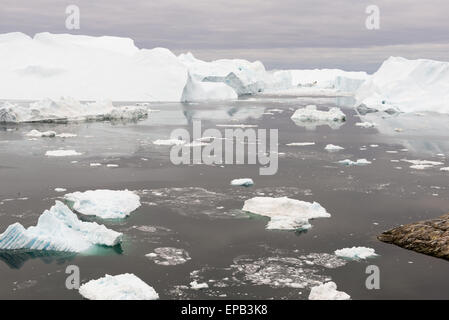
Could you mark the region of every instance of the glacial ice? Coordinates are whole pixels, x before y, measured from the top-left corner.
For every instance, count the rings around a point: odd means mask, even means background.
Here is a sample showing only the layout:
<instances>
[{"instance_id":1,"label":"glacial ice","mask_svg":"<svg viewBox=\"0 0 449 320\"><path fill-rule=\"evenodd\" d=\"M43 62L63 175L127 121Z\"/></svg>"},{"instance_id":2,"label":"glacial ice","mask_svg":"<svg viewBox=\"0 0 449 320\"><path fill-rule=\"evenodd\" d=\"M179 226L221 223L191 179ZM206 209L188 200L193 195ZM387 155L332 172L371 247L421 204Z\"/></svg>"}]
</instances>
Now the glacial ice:
<instances>
[{"instance_id":1,"label":"glacial ice","mask_svg":"<svg viewBox=\"0 0 449 320\"><path fill-rule=\"evenodd\" d=\"M115 219L124 218L141 206L140 205L140 197L131 191L125 190L90 190L83 192L75 192L64 195L64 199L69 202L70 205L75 211L85 215L91 215L106 219Z\"/></svg>"},{"instance_id":2,"label":"glacial ice","mask_svg":"<svg viewBox=\"0 0 449 320\"><path fill-rule=\"evenodd\" d=\"M332 281L316 286L312 287L308 299L311 300L348 300L350 299L350 295L346 294L347 293L341 291L337 291L337 285L333 282Z\"/></svg>"},{"instance_id":3,"label":"glacial ice","mask_svg":"<svg viewBox=\"0 0 449 320\"><path fill-rule=\"evenodd\" d=\"M242 210L255 214L271 218L266 227L267 229L288 230L306 230L311 228L310 219L321 218L326 218L332 216L319 203L315 202L312 203L284 197L277 198L271 197L255 197L245 201Z\"/></svg>"},{"instance_id":4,"label":"glacial ice","mask_svg":"<svg viewBox=\"0 0 449 320\"><path fill-rule=\"evenodd\" d=\"M45 99L40 101L29 103L28 105L18 104L12 104L6 101L0 108L0 123L44 122L80 121L87 120L137 120L148 116L148 109L136 106L130 106L114 107L110 101L97 102L93 103L83 103L71 98L62 98L58 100Z\"/></svg>"},{"instance_id":5,"label":"glacial ice","mask_svg":"<svg viewBox=\"0 0 449 320\"><path fill-rule=\"evenodd\" d=\"M374 249L365 247L355 247L355 246L351 248L345 248L337 250L334 252L336 256L346 259L353 260L357 260L370 258L378 256L377 255Z\"/></svg>"},{"instance_id":6,"label":"glacial ice","mask_svg":"<svg viewBox=\"0 0 449 320\"><path fill-rule=\"evenodd\" d=\"M85 298L91 300L155 300L159 299L159 296L152 286L150 286L133 274L127 273L113 276L107 274L103 277L95 280L92 280L80 286L79 293Z\"/></svg>"},{"instance_id":7,"label":"glacial ice","mask_svg":"<svg viewBox=\"0 0 449 320\"><path fill-rule=\"evenodd\" d=\"M192 79L190 73L182 94L181 101L184 102L202 101L211 100L236 100L238 97L237 93L230 87L227 84L219 82L209 82L199 81Z\"/></svg>"},{"instance_id":8,"label":"glacial ice","mask_svg":"<svg viewBox=\"0 0 449 320\"><path fill-rule=\"evenodd\" d=\"M395 110L408 113L415 112L429 111L441 113L449 113L449 62L443 62L423 59L411 60L399 57L389 57L373 75L369 76L365 83L360 86L355 95L357 101L356 105L361 106L375 110L391 112Z\"/></svg>"},{"instance_id":9,"label":"glacial ice","mask_svg":"<svg viewBox=\"0 0 449 320\"><path fill-rule=\"evenodd\" d=\"M96 245L113 246L121 242L122 234L107 228L94 222L86 222L80 221L76 215L65 205L57 200L55 204L50 210L46 210L39 218L36 226L32 226L26 229L19 223L15 223L9 226L4 233L0 235L0 250L14 250L18 249L39 250L69 252L82 252L87 250Z\"/></svg>"},{"instance_id":10,"label":"glacial ice","mask_svg":"<svg viewBox=\"0 0 449 320\"><path fill-rule=\"evenodd\" d=\"M248 187L254 185L254 181L252 179L248 178L239 178L241 179L236 179L232 180L230 184L233 186L243 186Z\"/></svg>"},{"instance_id":11,"label":"glacial ice","mask_svg":"<svg viewBox=\"0 0 449 320\"><path fill-rule=\"evenodd\" d=\"M335 107L331 108L327 111L316 110L318 108L314 105L309 105L304 108L297 109L294 113L291 118L293 121L308 122L341 122L345 121L346 117L344 113L340 109Z\"/></svg>"}]
</instances>

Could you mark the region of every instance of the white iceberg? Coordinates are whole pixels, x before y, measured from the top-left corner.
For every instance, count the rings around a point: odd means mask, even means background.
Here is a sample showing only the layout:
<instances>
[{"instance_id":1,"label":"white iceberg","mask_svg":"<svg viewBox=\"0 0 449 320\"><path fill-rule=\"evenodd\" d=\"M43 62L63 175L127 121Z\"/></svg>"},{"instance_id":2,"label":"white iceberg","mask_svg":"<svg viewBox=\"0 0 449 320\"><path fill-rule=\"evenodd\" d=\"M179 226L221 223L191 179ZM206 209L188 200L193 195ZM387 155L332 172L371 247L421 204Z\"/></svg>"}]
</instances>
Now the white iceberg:
<instances>
[{"instance_id":1,"label":"white iceberg","mask_svg":"<svg viewBox=\"0 0 449 320\"><path fill-rule=\"evenodd\" d=\"M73 150L64 150L60 149L62 150L54 150L46 151L45 155L51 157L60 157L73 156L77 156L83 154Z\"/></svg>"},{"instance_id":2,"label":"white iceberg","mask_svg":"<svg viewBox=\"0 0 449 320\"><path fill-rule=\"evenodd\" d=\"M85 215L91 215L106 219L113 219L124 218L141 206L140 197L131 191L125 190L90 190L83 192L75 192L64 195L64 199L67 200L75 211Z\"/></svg>"},{"instance_id":3,"label":"white iceberg","mask_svg":"<svg viewBox=\"0 0 449 320\"><path fill-rule=\"evenodd\" d=\"M357 91L355 96L357 101L357 105L374 110L386 111L390 113L396 111L407 112L407 113L427 111L442 113L449 113L449 62L443 62L423 59L411 60L399 57L391 57L383 62L379 70L369 77L366 81Z\"/></svg>"},{"instance_id":4,"label":"white iceberg","mask_svg":"<svg viewBox=\"0 0 449 320\"><path fill-rule=\"evenodd\" d=\"M254 185L254 181L252 179L248 178L241 178L239 179L235 179L231 181L231 185L234 186L244 186L246 187Z\"/></svg>"},{"instance_id":5,"label":"white iceberg","mask_svg":"<svg viewBox=\"0 0 449 320\"><path fill-rule=\"evenodd\" d=\"M328 151L336 151L343 150L344 148L340 146L331 144L327 144L325 148L324 149Z\"/></svg>"},{"instance_id":6,"label":"white iceberg","mask_svg":"<svg viewBox=\"0 0 449 320\"><path fill-rule=\"evenodd\" d=\"M370 258L378 256L377 255L374 249L365 247L355 247L355 246L351 248L345 248L337 250L334 252L336 256L347 259L352 260L357 260Z\"/></svg>"},{"instance_id":7,"label":"white iceberg","mask_svg":"<svg viewBox=\"0 0 449 320\"><path fill-rule=\"evenodd\" d=\"M296 122L345 122L346 118L345 114L339 108L335 107L331 108L327 111L316 110L318 108L314 105L309 105L304 108L297 109L292 116L291 119Z\"/></svg>"},{"instance_id":8,"label":"white iceberg","mask_svg":"<svg viewBox=\"0 0 449 320\"><path fill-rule=\"evenodd\" d=\"M312 227L309 222L310 219L321 218L326 218L332 216L319 203L315 202L312 203L284 197L277 198L271 197L255 197L245 201L242 210L255 214L265 216L271 218L266 227L267 229L290 230L306 230Z\"/></svg>"},{"instance_id":9,"label":"white iceberg","mask_svg":"<svg viewBox=\"0 0 449 320\"><path fill-rule=\"evenodd\" d=\"M133 106L128 106L116 107L109 101L90 103L83 103L71 98L62 98L58 100L47 99L27 104L12 104L6 101L0 108L0 123L45 122L58 122L73 121L96 120L137 120L148 116L148 109L143 107Z\"/></svg>"},{"instance_id":10,"label":"white iceberg","mask_svg":"<svg viewBox=\"0 0 449 320\"><path fill-rule=\"evenodd\" d=\"M355 161L353 161L349 159L344 159L346 160L342 160L338 161L338 163L349 166L359 166L371 164L373 162L366 160L368 159L359 159Z\"/></svg>"},{"instance_id":11,"label":"white iceberg","mask_svg":"<svg viewBox=\"0 0 449 320\"><path fill-rule=\"evenodd\" d=\"M80 221L76 215L67 206L57 200L56 203L50 210L46 210L39 218L36 226L32 226L26 229L19 223L15 223L9 226L4 233L0 235L0 250L14 250L18 249L39 250L70 252L82 252L87 250L96 245L114 246L121 242L122 234L107 228L94 222L86 222Z\"/></svg>"},{"instance_id":12,"label":"white iceberg","mask_svg":"<svg viewBox=\"0 0 449 320\"><path fill-rule=\"evenodd\" d=\"M56 132L54 131L47 131L43 132L34 129L27 133L26 132L26 136L31 137L54 137L56 136Z\"/></svg>"},{"instance_id":13,"label":"white iceberg","mask_svg":"<svg viewBox=\"0 0 449 320\"><path fill-rule=\"evenodd\" d=\"M200 101L211 100L236 100L238 97L237 93L230 87L227 84L219 82L218 83L212 82L204 82L195 80L189 75L188 80L182 94L181 101L186 102Z\"/></svg>"},{"instance_id":14,"label":"white iceberg","mask_svg":"<svg viewBox=\"0 0 449 320\"><path fill-rule=\"evenodd\" d=\"M85 298L91 300L154 300L159 299L159 296L152 286L150 286L133 274L127 273L113 276L107 274L103 277L95 280L92 280L80 286L79 293Z\"/></svg>"},{"instance_id":15,"label":"white iceberg","mask_svg":"<svg viewBox=\"0 0 449 320\"><path fill-rule=\"evenodd\" d=\"M333 282L329 282L313 287L312 286L308 299L311 300L349 300L351 296L346 293L341 291L337 291L337 285Z\"/></svg>"}]
</instances>

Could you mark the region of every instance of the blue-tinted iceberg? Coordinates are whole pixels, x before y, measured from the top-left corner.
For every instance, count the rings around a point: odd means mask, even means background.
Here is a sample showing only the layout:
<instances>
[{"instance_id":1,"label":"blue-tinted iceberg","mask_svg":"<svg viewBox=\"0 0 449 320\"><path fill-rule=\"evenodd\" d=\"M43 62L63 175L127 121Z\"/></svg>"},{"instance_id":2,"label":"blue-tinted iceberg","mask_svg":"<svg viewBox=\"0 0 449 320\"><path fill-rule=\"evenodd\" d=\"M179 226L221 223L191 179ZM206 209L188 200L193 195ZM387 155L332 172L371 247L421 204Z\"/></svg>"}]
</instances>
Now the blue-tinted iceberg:
<instances>
[{"instance_id":1,"label":"blue-tinted iceberg","mask_svg":"<svg viewBox=\"0 0 449 320\"><path fill-rule=\"evenodd\" d=\"M0 234L0 250L14 250L18 249L39 250L67 252L82 252L87 250L96 245L113 246L121 242L122 234L107 228L94 222L83 222L65 205L57 200L56 203L50 210L46 210L39 218L36 226L32 226L26 229L19 223L15 223L9 226L3 234Z\"/></svg>"}]
</instances>

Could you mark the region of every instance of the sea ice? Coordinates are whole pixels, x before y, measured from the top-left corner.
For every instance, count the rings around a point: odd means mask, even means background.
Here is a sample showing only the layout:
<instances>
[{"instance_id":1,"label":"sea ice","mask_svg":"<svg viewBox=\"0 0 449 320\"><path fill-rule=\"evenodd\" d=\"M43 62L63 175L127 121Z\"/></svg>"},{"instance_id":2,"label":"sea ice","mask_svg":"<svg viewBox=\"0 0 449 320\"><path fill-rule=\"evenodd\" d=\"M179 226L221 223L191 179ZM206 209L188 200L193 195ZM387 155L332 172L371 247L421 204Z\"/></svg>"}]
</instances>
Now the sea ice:
<instances>
[{"instance_id":1,"label":"sea ice","mask_svg":"<svg viewBox=\"0 0 449 320\"><path fill-rule=\"evenodd\" d=\"M56 203L50 210L46 210L39 218L36 226L32 226L26 229L19 223L15 223L9 226L4 233L0 235L0 249L7 250L23 249L71 252L83 252L95 245L113 246L121 242L122 234L107 228L94 222L86 222L80 221L76 215L65 205L61 201L56 201Z\"/></svg>"},{"instance_id":2,"label":"sea ice","mask_svg":"<svg viewBox=\"0 0 449 320\"><path fill-rule=\"evenodd\" d=\"M47 156L54 157L60 157L73 156L77 156L82 154L82 153L77 152L74 150L50 150L52 151L48 151L44 154Z\"/></svg>"},{"instance_id":3,"label":"sea ice","mask_svg":"<svg viewBox=\"0 0 449 320\"><path fill-rule=\"evenodd\" d=\"M92 280L80 286L79 293L85 298L91 300L154 300L159 299L159 296L154 289L139 278L133 274L127 273L113 276L107 274L103 277L95 280Z\"/></svg>"},{"instance_id":4,"label":"sea ice","mask_svg":"<svg viewBox=\"0 0 449 320\"><path fill-rule=\"evenodd\" d=\"M243 186L248 187L254 185L254 183L252 179L248 178L241 178L239 179L235 179L231 181L231 185L234 186Z\"/></svg>"},{"instance_id":5,"label":"sea ice","mask_svg":"<svg viewBox=\"0 0 449 320\"><path fill-rule=\"evenodd\" d=\"M125 190L90 190L83 192L77 192L66 194L64 197L71 205L75 211L85 215L93 215L105 219L111 219L124 218L141 206L140 205L140 197L131 191Z\"/></svg>"},{"instance_id":6,"label":"sea ice","mask_svg":"<svg viewBox=\"0 0 449 320\"><path fill-rule=\"evenodd\" d=\"M336 256L347 259L352 260L357 260L375 257L377 256L374 249L365 247L354 247L350 248L345 248L337 250L334 252Z\"/></svg>"},{"instance_id":7,"label":"sea ice","mask_svg":"<svg viewBox=\"0 0 449 320\"><path fill-rule=\"evenodd\" d=\"M152 260L157 264L166 266L177 265L185 263L191 259L190 255L186 250L170 247L162 247L154 249L154 252L144 255L148 258Z\"/></svg>"},{"instance_id":8,"label":"sea ice","mask_svg":"<svg viewBox=\"0 0 449 320\"><path fill-rule=\"evenodd\" d=\"M346 294L347 293L341 291L337 291L337 285L333 282L328 282L318 286L312 287L308 299L311 300L348 300L350 299L350 295Z\"/></svg>"},{"instance_id":9,"label":"sea ice","mask_svg":"<svg viewBox=\"0 0 449 320\"><path fill-rule=\"evenodd\" d=\"M319 203L315 202L311 203L285 197L276 198L270 197L255 197L245 201L242 210L250 212L254 214L265 216L271 218L266 227L267 229L290 230L306 230L312 227L309 222L309 219L330 217L330 215Z\"/></svg>"}]
</instances>

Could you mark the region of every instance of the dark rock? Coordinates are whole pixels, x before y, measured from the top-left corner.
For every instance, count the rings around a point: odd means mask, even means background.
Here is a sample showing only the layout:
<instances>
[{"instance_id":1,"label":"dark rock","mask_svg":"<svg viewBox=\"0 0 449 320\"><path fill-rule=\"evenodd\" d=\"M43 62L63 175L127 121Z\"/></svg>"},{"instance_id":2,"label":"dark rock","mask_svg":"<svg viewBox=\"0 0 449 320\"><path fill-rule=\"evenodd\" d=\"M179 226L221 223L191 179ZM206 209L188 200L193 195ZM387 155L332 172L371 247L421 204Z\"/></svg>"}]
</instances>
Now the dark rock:
<instances>
[{"instance_id":1,"label":"dark rock","mask_svg":"<svg viewBox=\"0 0 449 320\"><path fill-rule=\"evenodd\" d=\"M418 222L397 227L384 232L378 236L379 240L387 243L391 243L406 249L449 260L449 213L437 218Z\"/></svg>"}]
</instances>

